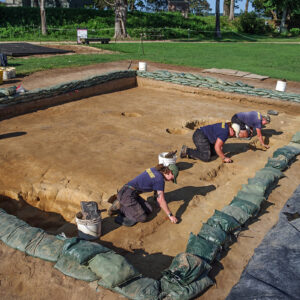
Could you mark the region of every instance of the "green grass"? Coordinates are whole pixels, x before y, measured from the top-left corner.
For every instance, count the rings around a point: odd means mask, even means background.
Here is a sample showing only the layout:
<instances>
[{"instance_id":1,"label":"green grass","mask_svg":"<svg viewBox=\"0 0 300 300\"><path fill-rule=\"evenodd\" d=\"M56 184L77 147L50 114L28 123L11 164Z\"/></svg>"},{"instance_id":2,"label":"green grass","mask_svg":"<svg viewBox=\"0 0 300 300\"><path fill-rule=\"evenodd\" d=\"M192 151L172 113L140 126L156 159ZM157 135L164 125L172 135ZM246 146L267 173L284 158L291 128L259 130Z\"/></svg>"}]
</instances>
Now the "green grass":
<instances>
[{"instance_id":1,"label":"green grass","mask_svg":"<svg viewBox=\"0 0 300 300\"><path fill-rule=\"evenodd\" d=\"M175 65L196 67L203 68L224 68L250 72L275 78L300 81L300 61L299 57L300 49L300 45L296 44L275 44L253 43L150 43L137 43L111 43L107 45L94 45L100 48L119 52L117 54L57 56L45 58L10 59L9 64L16 66L17 74L27 74L32 72L54 68L58 68L87 65L105 62L123 60L143 60Z\"/></svg>"}]
</instances>

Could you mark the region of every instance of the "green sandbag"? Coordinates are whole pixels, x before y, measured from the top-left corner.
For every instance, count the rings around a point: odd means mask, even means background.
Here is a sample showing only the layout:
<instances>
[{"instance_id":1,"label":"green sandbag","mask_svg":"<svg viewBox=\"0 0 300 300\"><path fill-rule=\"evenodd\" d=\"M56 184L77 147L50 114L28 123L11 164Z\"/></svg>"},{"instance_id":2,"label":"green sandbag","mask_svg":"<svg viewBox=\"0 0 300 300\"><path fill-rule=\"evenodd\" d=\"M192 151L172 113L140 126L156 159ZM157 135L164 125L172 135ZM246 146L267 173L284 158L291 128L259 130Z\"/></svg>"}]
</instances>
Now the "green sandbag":
<instances>
[{"instance_id":1,"label":"green sandbag","mask_svg":"<svg viewBox=\"0 0 300 300\"><path fill-rule=\"evenodd\" d=\"M300 144L300 131L299 131L295 133L292 138L291 141L292 142Z\"/></svg>"},{"instance_id":2,"label":"green sandbag","mask_svg":"<svg viewBox=\"0 0 300 300\"><path fill-rule=\"evenodd\" d=\"M190 233L190 234L186 250L187 253L191 253L200 257L204 259L209 263L210 263L215 259L217 254L220 249L220 246L212 242L206 240L192 233Z\"/></svg>"},{"instance_id":3,"label":"green sandbag","mask_svg":"<svg viewBox=\"0 0 300 300\"><path fill-rule=\"evenodd\" d=\"M231 216L241 224L245 224L250 218L252 216L250 215L240 208L236 206L232 206L228 205L229 206L224 206L221 211Z\"/></svg>"},{"instance_id":4,"label":"green sandbag","mask_svg":"<svg viewBox=\"0 0 300 300\"><path fill-rule=\"evenodd\" d=\"M265 191L265 193L275 187L278 181L277 179L273 180L269 180L269 178L259 178L253 177L255 178L250 178L248 179L248 183L249 185L253 185L260 189L266 190Z\"/></svg>"},{"instance_id":5,"label":"green sandbag","mask_svg":"<svg viewBox=\"0 0 300 300\"><path fill-rule=\"evenodd\" d=\"M26 247L25 252L28 255L42 259L47 261L56 262L58 259L64 244L64 241L60 239L56 236L45 233L47 232L41 231L43 232L38 232L37 234L30 242Z\"/></svg>"},{"instance_id":6,"label":"green sandbag","mask_svg":"<svg viewBox=\"0 0 300 300\"><path fill-rule=\"evenodd\" d=\"M171 290L164 299L165 300L187 300L192 299L197 296L204 292L208 287L214 284L212 280L207 276L202 276L204 277L201 277L196 281L188 285L184 286L182 286L174 284L172 286L168 285L168 288L171 288ZM165 282L161 281L162 291L164 288L164 283Z\"/></svg>"},{"instance_id":7,"label":"green sandbag","mask_svg":"<svg viewBox=\"0 0 300 300\"><path fill-rule=\"evenodd\" d=\"M80 264L70 256L61 256L58 260L54 266L54 268L58 269L59 271L68 276L81 280L91 282L99 279L99 277L94 273L86 266Z\"/></svg>"},{"instance_id":8,"label":"green sandbag","mask_svg":"<svg viewBox=\"0 0 300 300\"><path fill-rule=\"evenodd\" d=\"M266 188L265 187L253 184L243 184L242 187L241 191L252 194L255 194L260 196L264 196L265 192L266 192Z\"/></svg>"},{"instance_id":9,"label":"green sandbag","mask_svg":"<svg viewBox=\"0 0 300 300\"><path fill-rule=\"evenodd\" d=\"M79 263L81 264L85 263L91 259L96 255L100 253L103 253L111 251L111 250L97 243L88 241L77 237L72 237L74 238L67 239L65 240L64 245L62 249L62 255L70 256Z\"/></svg>"},{"instance_id":10,"label":"green sandbag","mask_svg":"<svg viewBox=\"0 0 300 300\"><path fill-rule=\"evenodd\" d=\"M297 142L291 142L286 146L295 148L297 148L293 150L296 151L296 149L300 151L300 142L296 143Z\"/></svg>"},{"instance_id":11,"label":"green sandbag","mask_svg":"<svg viewBox=\"0 0 300 300\"><path fill-rule=\"evenodd\" d=\"M289 162L294 158L295 158L296 155L294 153L291 149L284 147L280 147L282 148L278 148L273 154L274 159L275 158L280 155L284 155L288 160Z\"/></svg>"},{"instance_id":12,"label":"green sandbag","mask_svg":"<svg viewBox=\"0 0 300 300\"><path fill-rule=\"evenodd\" d=\"M6 236L10 234L19 227L28 224L22 220L18 219L16 216L9 214L8 214L2 209L0 209L0 225L1 223L0 230L0 238L2 239L3 236Z\"/></svg>"},{"instance_id":13,"label":"green sandbag","mask_svg":"<svg viewBox=\"0 0 300 300\"><path fill-rule=\"evenodd\" d=\"M237 197L233 197L235 198L231 201L230 206L235 206L240 208L245 211L248 215L255 216L257 215L260 209L260 207L254 203L244 200L241 199Z\"/></svg>"},{"instance_id":14,"label":"green sandbag","mask_svg":"<svg viewBox=\"0 0 300 300\"><path fill-rule=\"evenodd\" d=\"M227 239L227 235L226 232L224 232L220 226L213 227L209 225L206 223L204 223L198 235L199 236L203 238L220 246L224 245Z\"/></svg>"},{"instance_id":15,"label":"green sandbag","mask_svg":"<svg viewBox=\"0 0 300 300\"><path fill-rule=\"evenodd\" d=\"M91 270L105 281L105 282L109 287L113 287L122 285L134 278L141 277L141 275L132 265L128 263L126 259L120 255L110 252L105 253L97 254L94 258L89 261L89 266Z\"/></svg>"},{"instance_id":16,"label":"green sandbag","mask_svg":"<svg viewBox=\"0 0 300 300\"><path fill-rule=\"evenodd\" d=\"M16 94L16 88L18 87L14 86L11 86L13 87L4 88L0 88L0 97L10 96Z\"/></svg>"},{"instance_id":17,"label":"green sandbag","mask_svg":"<svg viewBox=\"0 0 300 300\"><path fill-rule=\"evenodd\" d=\"M258 206L259 208L261 205L261 204L265 199L264 195L259 195L247 192L242 191L238 191L236 198L237 196L240 199L248 201Z\"/></svg>"},{"instance_id":18,"label":"green sandbag","mask_svg":"<svg viewBox=\"0 0 300 300\"><path fill-rule=\"evenodd\" d=\"M294 154L296 156L300 154L300 147L294 146L292 146L289 144L283 147L288 150ZM299 146L299 144L295 144L297 145Z\"/></svg>"},{"instance_id":19,"label":"green sandbag","mask_svg":"<svg viewBox=\"0 0 300 300\"><path fill-rule=\"evenodd\" d=\"M274 158L268 158L268 161L265 167L270 167L281 170L281 171L285 170L288 166L288 159L283 155L278 155L278 156Z\"/></svg>"},{"instance_id":20,"label":"green sandbag","mask_svg":"<svg viewBox=\"0 0 300 300\"><path fill-rule=\"evenodd\" d=\"M156 280L149 278L143 277L141 278L137 278L132 280L126 284L119 287L116 287L112 288L107 285L103 279L102 281L102 279L98 281L98 285L111 290L120 294L130 299L135 300L156 300L161 299L160 296L160 282Z\"/></svg>"},{"instance_id":21,"label":"green sandbag","mask_svg":"<svg viewBox=\"0 0 300 300\"><path fill-rule=\"evenodd\" d=\"M26 247L30 242L38 233L43 231L42 229L33 227L22 221L18 227L17 227L9 233L6 234L1 237L1 240L8 246L21 251L25 253Z\"/></svg>"},{"instance_id":22,"label":"green sandbag","mask_svg":"<svg viewBox=\"0 0 300 300\"><path fill-rule=\"evenodd\" d=\"M169 268L163 271L162 273L165 280L172 283L176 283L180 285L187 285L191 283L197 279L202 275L207 274L211 270L211 266L207 262L201 258L193 254L189 253L181 253L176 255L171 264Z\"/></svg>"},{"instance_id":23,"label":"green sandbag","mask_svg":"<svg viewBox=\"0 0 300 300\"><path fill-rule=\"evenodd\" d=\"M275 168L275 169L272 167L265 167L256 172L255 177L258 178L262 178L266 177L270 178L271 181L272 177L274 179L279 179L284 177L284 174L279 170Z\"/></svg>"},{"instance_id":24,"label":"green sandbag","mask_svg":"<svg viewBox=\"0 0 300 300\"><path fill-rule=\"evenodd\" d=\"M216 209L213 216L212 216L207 220L207 224L213 227L218 227L220 226L223 231L228 232L226 233L232 232L237 229L240 228L240 224L232 217L228 215L227 214L217 210Z\"/></svg>"}]
</instances>

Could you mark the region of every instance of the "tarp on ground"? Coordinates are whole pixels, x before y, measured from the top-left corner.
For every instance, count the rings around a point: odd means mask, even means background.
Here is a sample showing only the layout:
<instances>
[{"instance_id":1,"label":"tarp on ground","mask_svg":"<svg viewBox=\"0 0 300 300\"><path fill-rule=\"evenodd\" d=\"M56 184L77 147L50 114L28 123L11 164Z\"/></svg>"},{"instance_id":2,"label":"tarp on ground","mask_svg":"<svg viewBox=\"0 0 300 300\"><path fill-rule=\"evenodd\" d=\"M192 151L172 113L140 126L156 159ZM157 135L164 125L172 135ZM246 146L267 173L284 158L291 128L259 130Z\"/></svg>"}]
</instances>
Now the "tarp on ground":
<instances>
[{"instance_id":1,"label":"tarp on ground","mask_svg":"<svg viewBox=\"0 0 300 300\"><path fill-rule=\"evenodd\" d=\"M300 184L292 196L286 203L280 213L278 222L267 234L260 245L255 251L254 255L243 272L239 282L233 288L225 300L254 299L300 299L300 206Z\"/></svg>"},{"instance_id":2,"label":"tarp on ground","mask_svg":"<svg viewBox=\"0 0 300 300\"><path fill-rule=\"evenodd\" d=\"M0 46L0 53L6 54L7 55L16 57L19 56L26 56L40 54L63 54L71 52L75 52L71 50L67 50L52 48L46 47L29 43L1 43Z\"/></svg>"}]
</instances>

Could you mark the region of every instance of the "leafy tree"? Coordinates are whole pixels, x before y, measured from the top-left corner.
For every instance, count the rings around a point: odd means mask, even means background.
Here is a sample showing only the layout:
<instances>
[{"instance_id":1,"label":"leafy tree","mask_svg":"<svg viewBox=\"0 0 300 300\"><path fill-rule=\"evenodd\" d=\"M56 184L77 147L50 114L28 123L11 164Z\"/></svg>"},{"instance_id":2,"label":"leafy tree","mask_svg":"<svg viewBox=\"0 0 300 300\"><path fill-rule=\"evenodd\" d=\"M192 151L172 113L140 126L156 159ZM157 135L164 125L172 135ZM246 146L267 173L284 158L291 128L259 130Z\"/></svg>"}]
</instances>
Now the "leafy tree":
<instances>
[{"instance_id":1,"label":"leafy tree","mask_svg":"<svg viewBox=\"0 0 300 300\"><path fill-rule=\"evenodd\" d=\"M95 5L100 9L107 7L114 9L115 13L115 31L114 38L125 38L129 37L126 26L127 20L128 1L126 0L96 0Z\"/></svg>"},{"instance_id":2,"label":"leafy tree","mask_svg":"<svg viewBox=\"0 0 300 300\"><path fill-rule=\"evenodd\" d=\"M300 9L300 0L253 0L253 5L257 11L262 12L266 16L272 17L275 21L279 19L280 17L281 21L280 26L280 31L282 31L285 27L286 19Z\"/></svg>"},{"instance_id":3,"label":"leafy tree","mask_svg":"<svg viewBox=\"0 0 300 300\"><path fill-rule=\"evenodd\" d=\"M189 0L188 3L189 1L190 12L196 15L203 15L207 12L211 11L211 9L209 3L208 4L207 0Z\"/></svg>"}]
</instances>

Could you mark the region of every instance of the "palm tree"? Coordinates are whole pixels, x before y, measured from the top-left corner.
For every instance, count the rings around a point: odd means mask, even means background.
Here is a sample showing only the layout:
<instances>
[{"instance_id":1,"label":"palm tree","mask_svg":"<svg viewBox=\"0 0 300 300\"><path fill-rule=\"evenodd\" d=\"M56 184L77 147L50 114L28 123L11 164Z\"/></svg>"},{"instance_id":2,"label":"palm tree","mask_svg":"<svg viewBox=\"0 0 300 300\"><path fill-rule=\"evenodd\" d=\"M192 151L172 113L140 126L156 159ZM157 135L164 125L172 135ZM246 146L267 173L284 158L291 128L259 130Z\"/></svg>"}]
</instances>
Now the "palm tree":
<instances>
[{"instance_id":1,"label":"palm tree","mask_svg":"<svg viewBox=\"0 0 300 300\"><path fill-rule=\"evenodd\" d=\"M216 18L215 35L216 38L221 38L220 23L220 0L216 0L216 10L215 12Z\"/></svg>"},{"instance_id":2,"label":"palm tree","mask_svg":"<svg viewBox=\"0 0 300 300\"><path fill-rule=\"evenodd\" d=\"M235 0L231 0L230 5L230 11L229 20L231 20L231 22L234 18L234 12Z\"/></svg>"},{"instance_id":3,"label":"palm tree","mask_svg":"<svg viewBox=\"0 0 300 300\"><path fill-rule=\"evenodd\" d=\"M40 0L40 9L41 23L42 35L47 35L46 17L45 8L45 0Z\"/></svg>"}]
</instances>

